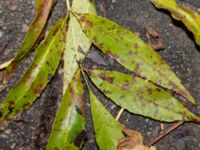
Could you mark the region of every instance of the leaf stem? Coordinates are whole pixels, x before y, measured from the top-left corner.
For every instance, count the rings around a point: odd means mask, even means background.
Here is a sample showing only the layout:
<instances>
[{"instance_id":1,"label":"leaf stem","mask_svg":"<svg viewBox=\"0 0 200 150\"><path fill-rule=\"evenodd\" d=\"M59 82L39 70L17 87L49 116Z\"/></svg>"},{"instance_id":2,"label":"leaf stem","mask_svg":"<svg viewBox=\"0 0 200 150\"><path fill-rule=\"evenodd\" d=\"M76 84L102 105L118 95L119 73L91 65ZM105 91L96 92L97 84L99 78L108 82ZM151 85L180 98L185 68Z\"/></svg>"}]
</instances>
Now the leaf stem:
<instances>
[{"instance_id":1,"label":"leaf stem","mask_svg":"<svg viewBox=\"0 0 200 150\"><path fill-rule=\"evenodd\" d=\"M66 0L67 8L68 12L69 11L71 10L71 6L69 0Z\"/></svg>"},{"instance_id":2,"label":"leaf stem","mask_svg":"<svg viewBox=\"0 0 200 150\"><path fill-rule=\"evenodd\" d=\"M121 116L124 111L124 108L121 108L119 112L118 113L118 114L115 119L116 121L120 121L119 120Z\"/></svg>"},{"instance_id":3,"label":"leaf stem","mask_svg":"<svg viewBox=\"0 0 200 150\"><path fill-rule=\"evenodd\" d=\"M0 64L0 70L1 70L7 67L14 59L10 59L10 60L2 64Z\"/></svg>"},{"instance_id":4,"label":"leaf stem","mask_svg":"<svg viewBox=\"0 0 200 150\"><path fill-rule=\"evenodd\" d=\"M148 147L154 144L160 140L173 131L179 127L185 122L182 121L178 121L180 122L177 122L173 124L162 132L156 137L151 141L146 144L147 147L148 145Z\"/></svg>"}]
</instances>

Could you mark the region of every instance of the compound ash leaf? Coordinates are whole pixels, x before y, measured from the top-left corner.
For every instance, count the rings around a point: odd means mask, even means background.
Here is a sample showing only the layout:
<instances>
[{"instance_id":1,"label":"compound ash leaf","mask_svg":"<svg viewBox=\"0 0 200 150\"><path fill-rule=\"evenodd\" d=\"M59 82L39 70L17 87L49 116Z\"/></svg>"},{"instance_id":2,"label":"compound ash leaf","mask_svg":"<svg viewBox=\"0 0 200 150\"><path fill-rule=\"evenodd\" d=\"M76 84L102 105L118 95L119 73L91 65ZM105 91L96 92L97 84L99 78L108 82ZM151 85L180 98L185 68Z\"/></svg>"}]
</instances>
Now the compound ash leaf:
<instances>
[{"instance_id":1,"label":"compound ash leaf","mask_svg":"<svg viewBox=\"0 0 200 150\"><path fill-rule=\"evenodd\" d=\"M192 32L195 38L196 43L199 45L200 45L200 15L196 12L188 7L184 6L182 6L176 3L176 0L151 0L154 5L158 8L164 9L169 11L174 19L178 20L183 22L188 29L189 30Z\"/></svg>"},{"instance_id":2,"label":"compound ash leaf","mask_svg":"<svg viewBox=\"0 0 200 150\"><path fill-rule=\"evenodd\" d=\"M10 91L4 100L1 106L0 107L0 120L2 120L6 118L11 118L17 113L22 111L23 110L28 108L33 102L41 93L53 76L54 75L60 61L62 52L64 47L64 44L66 40L66 18L62 18L58 20L55 24L50 30L45 40L40 44L36 50L35 55L33 62L22 78Z\"/></svg>"},{"instance_id":3,"label":"compound ash leaf","mask_svg":"<svg viewBox=\"0 0 200 150\"><path fill-rule=\"evenodd\" d=\"M83 99L83 88L80 77L80 71L78 71L75 76L65 93L60 104L53 126L49 139L48 138L47 150L56 150L54 149L61 150L65 150L63 149L71 150L75 148L76 147L73 143L73 142L79 133L80 134L85 128L85 120L83 116L79 113L82 109ZM76 149L78 150L78 146Z\"/></svg>"},{"instance_id":4,"label":"compound ash leaf","mask_svg":"<svg viewBox=\"0 0 200 150\"><path fill-rule=\"evenodd\" d=\"M55 0L37 0L36 3L36 14L35 18L33 22L30 26L28 32L27 32L23 43L21 48L17 51L16 55L10 64L8 64L8 65L5 72L5 77L7 78L16 68L24 59L31 51L34 47L37 42L43 37L45 26L47 22L51 9L55 3Z\"/></svg>"},{"instance_id":5,"label":"compound ash leaf","mask_svg":"<svg viewBox=\"0 0 200 150\"><path fill-rule=\"evenodd\" d=\"M97 143L100 149L101 150L116 150L118 145L118 141L124 137L121 126L118 123L113 117L97 99L90 90L90 99L92 115L94 126L95 135Z\"/></svg>"},{"instance_id":6,"label":"compound ash leaf","mask_svg":"<svg viewBox=\"0 0 200 150\"><path fill-rule=\"evenodd\" d=\"M174 98L171 94L149 82L146 81L138 77L133 77L132 75L128 75L117 72L104 71L98 70L90 70L89 72L92 80L99 89L109 98L118 105L132 113L140 115L162 121L171 122L179 120L200 122L200 118L195 115L188 110L184 105Z\"/></svg>"},{"instance_id":7,"label":"compound ash leaf","mask_svg":"<svg viewBox=\"0 0 200 150\"><path fill-rule=\"evenodd\" d=\"M90 41L83 32L78 22L75 17L71 14L70 13L69 29L68 27L67 38L66 48L64 51L64 74L63 91L65 91L73 77L76 72L78 68L77 60L78 61L80 61L84 59L85 58L85 54L88 52L91 45L91 43ZM96 13L95 8L93 1L87 0L73 0L72 9L77 12L87 13L91 13L95 14ZM79 53L76 52L81 52Z\"/></svg>"},{"instance_id":8,"label":"compound ash leaf","mask_svg":"<svg viewBox=\"0 0 200 150\"><path fill-rule=\"evenodd\" d=\"M97 47L124 66L130 70L143 77L163 87L174 91L187 98L190 102L195 103L195 101L189 93L184 87L176 76L172 71L169 65L162 59L160 55L142 41L137 35L130 31L125 29L113 22L105 18L98 16L90 14L77 14L77 17L83 29L89 38Z\"/></svg>"}]
</instances>

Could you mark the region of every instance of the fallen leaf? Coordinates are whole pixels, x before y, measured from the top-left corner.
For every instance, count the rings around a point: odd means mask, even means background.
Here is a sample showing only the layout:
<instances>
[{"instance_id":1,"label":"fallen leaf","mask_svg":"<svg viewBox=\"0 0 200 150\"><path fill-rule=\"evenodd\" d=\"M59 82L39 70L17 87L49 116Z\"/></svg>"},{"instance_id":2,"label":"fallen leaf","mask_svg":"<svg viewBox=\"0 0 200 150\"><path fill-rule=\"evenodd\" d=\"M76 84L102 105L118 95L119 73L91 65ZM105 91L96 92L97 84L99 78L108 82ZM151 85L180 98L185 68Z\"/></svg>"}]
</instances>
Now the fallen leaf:
<instances>
[{"instance_id":1,"label":"fallen leaf","mask_svg":"<svg viewBox=\"0 0 200 150\"><path fill-rule=\"evenodd\" d=\"M11 89L6 97L0 107L0 120L12 118L14 116L18 113L28 108L34 101L42 92L43 90L54 75L59 64L61 57L62 52L64 48L65 39L66 33L66 17L58 20L53 26L50 30L45 40L40 44L36 50L35 55L33 62L29 68L19 82Z\"/></svg>"},{"instance_id":2,"label":"fallen leaf","mask_svg":"<svg viewBox=\"0 0 200 150\"><path fill-rule=\"evenodd\" d=\"M48 138L47 150L54 150L56 149L63 150L65 149L70 150L73 148L79 150L77 149L79 148L74 145L74 141L79 134L85 129L85 118L80 113L83 106L83 98L84 100L83 93L83 88L80 77L80 72L79 70L76 74L69 87L64 94L64 95L59 106L59 109L56 115L51 133L49 139Z\"/></svg>"},{"instance_id":3,"label":"fallen leaf","mask_svg":"<svg viewBox=\"0 0 200 150\"><path fill-rule=\"evenodd\" d=\"M122 129L120 125L113 117L96 98L90 90L90 99L92 115L92 119L93 119L95 135L97 143L100 149L101 150L115 150L117 149L118 141L124 137L123 132L122 134Z\"/></svg>"},{"instance_id":4,"label":"fallen leaf","mask_svg":"<svg viewBox=\"0 0 200 150\"><path fill-rule=\"evenodd\" d=\"M134 72L138 75L147 79L155 83L156 84L168 89L172 90L185 97L194 104L196 102L193 98L180 82L180 81L172 71L169 65L162 59L160 55L147 45L136 35L132 32L128 30L123 28L115 23L105 18L98 16L90 14L76 14L77 17L84 31L89 38L97 47L128 69Z\"/></svg>"},{"instance_id":5,"label":"fallen leaf","mask_svg":"<svg viewBox=\"0 0 200 150\"><path fill-rule=\"evenodd\" d=\"M14 71L17 67L27 56L33 49L36 43L43 38L45 29L45 26L47 22L51 9L55 3L55 0L37 0L36 3L36 15L34 20L30 26L28 32L27 32L21 48L18 50L15 57L4 64L4 67L7 67L4 74L4 79L7 80L10 74L14 72ZM11 63L8 63L9 62Z\"/></svg>"},{"instance_id":6,"label":"fallen leaf","mask_svg":"<svg viewBox=\"0 0 200 150\"><path fill-rule=\"evenodd\" d=\"M115 103L121 107L135 114L141 115L162 121L171 122L182 120L187 121L193 121L200 122L200 118L192 113L181 103L170 94L169 93L150 82L145 81L145 80L138 77L135 77L131 75L127 75L119 72L99 70L87 70L93 83L109 98Z\"/></svg>"},{"instance_id":7,"label":"fallen leaf","mask_svg":"<svg viewBox=\"0 0 200 150\"><path fill-rule=\"evenodd\" d=\"M185 6L182 6L176 3L176 0L151 0L154 5L158 8L164 9L169 11L174 19L178 20L183 22L188 29L189 30L192 32L195 38L196 43L199 45L200 45L200 15L196 12L190 8Z\"/></svg>"}]
</instances>

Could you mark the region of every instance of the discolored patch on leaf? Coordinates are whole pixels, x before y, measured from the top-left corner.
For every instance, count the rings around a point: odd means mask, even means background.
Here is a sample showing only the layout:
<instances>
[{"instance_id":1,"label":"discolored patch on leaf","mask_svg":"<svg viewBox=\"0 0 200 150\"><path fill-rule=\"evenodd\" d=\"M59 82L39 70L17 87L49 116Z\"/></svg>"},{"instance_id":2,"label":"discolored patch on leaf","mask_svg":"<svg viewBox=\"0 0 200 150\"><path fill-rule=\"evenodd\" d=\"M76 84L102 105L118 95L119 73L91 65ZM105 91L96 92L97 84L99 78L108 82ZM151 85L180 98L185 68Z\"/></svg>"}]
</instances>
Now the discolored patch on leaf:
<instances>
[{"instance_id":1,"label":"discolored patch on leaf","mask_svg":"<svg viewBox=\"0 0 200 150\"><path fill-rule=\"evenodd\" d=\"M109 55L109 56L117 61L128 69L134 72L140 76L145 78L163 87L174 91L183 96L187 98L190 102L195 103L195 101L189 93L184 87L176 76L171 69L161 57L161 56L150 47L143 42L137 35L130 31L125 29L113 22L105 18L98 16L90 14L77 14L77 18L78 18L83 30L84 30L89 39L99 48L105 53ZM89 24L92 24L92 27L87 23L90 22ZM172 85L167 83L174 83Z\"/></svg>"},{"instance_id":2,"label":"discolored patch on leaf","mask_svg":"<svg viewBox=\"0 0 200 150\"><path fill-rule=\"evenodd\" d=\"M54 75L60 61L62 52L64 47L64 44L66 39L65 35L61 34L66 32L66 17L58 20L52 28L50 29L49 33L43 43L40 44L36 50L35 55L33 62L29 68L21 79L10 91L4 100L1 106L0 107L0 111L2 114L2 118L1 116L0 120L12 118L14 116L19 112L22 111L30 106L34 101L41 93L46 86L52 76ZM46 63L48 60L49 64ZM56 35L55 31L57 31Z\"/></svg>"},{"instance_id":3,"label":"discolored patch on leaf","mask_svg":"<svg viewBox=\"0 0 200 150\"><path fill-rule=\"evenodd\" d=\"M79 67L77 62L78 62L82 61L89 50L91 43L90 41L83 32L78 22L75 17L71 14L70 17L69 26L67 34L67 41L64 52L64 74L63 91L65 91L70 83L72 79ZM94 2L89 0L73 0L72 7L73 10L77 12L87 13L91 13L95 14L96 13L95 9ZM81 49L81 51L79 54L79 50Z\"/></svg>"},{"instance_id":4,"label":"discolored patch on leaf","mask_svg":"<svg viewBox=\"0 0 200 150\"><path fill-rule=\"evenodd\" d=\"M170 2L167 0L151 0L154 5L158 8L164 9L169 11L174 19L178 20L183 22L184 24L188 29L188 30L192 32L195 38L196 43L199 45L200 45L200 14L199 14L190 8L185 6L182 6L176 3L176 0L170 0Z\"/></svg>"},{"instance_id":5,"label":"discolored patch on leaf","mask_svg":"<svg viewBox=\"0 0 200 150\"><path fill-rule=\"evenodd\" d=\"M179 120L200 122L200 118L193 114L182 104L170 94L164 90L151 83L144 80L138 77L135 77L117 72L104 71L100 70L89 70L91 79L96 86L109 98L118 105L132 113L140 115L162 121L171 122ZM108 78L113 78L112 82L109 80L104 80Z\"/></svg>"},{"instance_id":6,"label":"discolored patch on leaf","mask_svg":"<svg viewBox=\"0 0 200 150\"><path fill-rule=\"evenodd\" d=\"M81 103L83 103L83 88L80 77L80 71L78 71L75 76L65 93L59 106L59 109L57 113L49 139L48 138L47 150L53 150L57 148L57 149L61 150L66 149L70 149L74 148L78 149L79 148L74 145L74 141L79 134L85 129L85 120L83 116L79 113L82 108Z\"/></svg>"},{"instance_id":7,"label":"discolored patch on leaf","mask_svg":"<svg viewBox=\"0 0 200 150\"><path fill-rule=\"evenodd\" d=\"M122 129L120 125L98 100L97 99L90 90L90 99L91 105L92 117L94 125L94 128L96 140L100 150L115 150L117 149L118 141L124 137L123 132L122 134Z\"/></svg>"},{"instance_id":8,"label":"discolored patch on leaf","mask_svg":"<svg viewBox=\"0 0 200 150\"><path fill-rule=\"evenodd\" d=\"M36 43L44 37L45 26L47 22L51 9L55 3L55 0L37 0L36 3L36 14L35 18L33 22L30 26L28 32L27 32L21 48L17 51L16 55L12 61L8 66L4 74L4 78L8 78L8 77L27 56L31 51L34 47Z\"/></svg>"}]
</instances>

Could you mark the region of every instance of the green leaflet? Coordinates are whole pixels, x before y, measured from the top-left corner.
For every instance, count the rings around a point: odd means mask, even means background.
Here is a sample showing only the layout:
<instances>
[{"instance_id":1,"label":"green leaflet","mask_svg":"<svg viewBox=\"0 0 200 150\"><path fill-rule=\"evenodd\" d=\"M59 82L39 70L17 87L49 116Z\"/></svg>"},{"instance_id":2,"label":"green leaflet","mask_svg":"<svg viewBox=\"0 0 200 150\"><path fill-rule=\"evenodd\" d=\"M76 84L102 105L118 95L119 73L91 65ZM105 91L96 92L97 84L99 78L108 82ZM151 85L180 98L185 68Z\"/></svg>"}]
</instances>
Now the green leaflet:
<instances>
[{"instance_id":1,"label":"green leaflet","mask_svg":"<svg viewBox=\"0 0 200 150\"><path fill-rule=\"evenodd\" d=\"M85 54L88 52L91 45L91 43L90 41L83 32L78 22L75 17L71 14L70 17L69 26L67 34L67 39L66 48L64 52L64 76L63 91L65 91L71 81L79 66L78 67L77 61L80 61L84 59L85 57L86 56L80 53L77 54L78 51L81 51L85 53ZM96 14L95 7L93 1L90 2L90 0L73 0L72 9L77 12L92 13Z\"/></svg>"},{"instance_id":2,"label":"green leaflet","mask_svg":"<svg viewBox=\"0 0 200 150\"><path fill-rule=\"evenodd\" d=\"M152 48L147 45L136 35L132 32L123 28L115 23L105 18L99 16L88 14L78 14L77 17L83 29L89 38L97 47L117 61L124 66L130 70L141 76L146 78L151 81L159 85L172 90L187 98L190 102L195 103L195 101L189 93L183 86L180 81L172 71L170 67L166 63Z\"/></svg>"},{"instance_id":3,"label":"green leaflet","mask_svg":"<svg viewBox=\"0 0 200 150\"><path fill-rule=\"evenodd\" d=\"M95 84L104 94L118 105L126 109L130 112L152 118L158 120L162 121L171 122L179 120L200 122L200 118L194 115L177 100L170 94L151 83L137 77L133 77L132 75L128 75L117 72L104 71L96 70L90 70L91 79Z\"/></svg>"},{"instance_id":4,"label":"green leaflet","mask_svg":"<svg viewBox=\"0 0 200 150\"><path fill-rule=\"evenodd\" d=\"M124 137L122 130L120 126L116 120L113 117L104 107L96 98L92 93L91 91L90 94L90 99L92 115L94 126L95 135L97 143L100 149L101 150L117 150L118 141Z\"/></svg>"},{"instance_id":5,"label":"green leaflet","mask_svg":"<svg viewBox=\"0 0 200 150\"><path fill-rule=\"evenodd\" d=\"M23 43L21 48L17 51L16 55L13 60L9 63L7 68L6 68L5 75L6 79L16 68L24 59L31 51L37 42L42 38L44 33L43 32L51 9L55 3L55 0L37 0L36 3L36 14L35 18L33 22L30 26L28 32L27 32ZM7 66L3 66L5 67Z\"/></svg>"},{"instance_id":6,"label":"green leaflet","mask_svg":"<svg viewBox=\"0 0 200 150\"><path fill-rule=\"evenodd\" d=\"M6 118L11 118L17 113L22 111L23 110L28 108L33 102L41 93L47 84L55 73L56 70L60 61L62 52L64 47L66 32L66 18L60 18L56 23L50 30L47 36L47 37L41 45L37 48L33 62L22 78L10 91L7 96L4 100L0 108L0 120L2 120Z\"/></svg>"},{"instance_id":7,"label":"green leaflet","mask_svg":"<svg viewBox=\"0 0 200 150\"><path fill-rule=\"evenodd\" d=\"M47 150L66 150L78 149L73 143L73 142L78 134L80 134L83 129L84 131L85 125L85 120L83 116L79 113L78 108L80 111L82 106L83 100L83 89L80 77L80 71L78 71L75 77L72 81L69 87L65 93L59 107L50 136L48 141Z\"/></svg>"},{"instance_id":8,"label":"green leaflet","mask_svg":"<svg viewBox=\"0 0 200 150\"><path fill-rule=\"evenodd\" d=\"M182 21L188 29L189 30L192 32L195 38L196 43L199 45L200 45L200 15L198 13L191 9L187 7L179 5L176 2L176 0L151 0L154 5L158 8L160 8L165 9L171 12L172 17L177 20Z\"/></svg>"}]
</instances>

